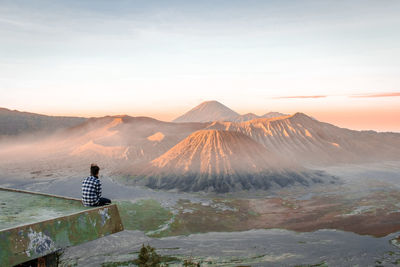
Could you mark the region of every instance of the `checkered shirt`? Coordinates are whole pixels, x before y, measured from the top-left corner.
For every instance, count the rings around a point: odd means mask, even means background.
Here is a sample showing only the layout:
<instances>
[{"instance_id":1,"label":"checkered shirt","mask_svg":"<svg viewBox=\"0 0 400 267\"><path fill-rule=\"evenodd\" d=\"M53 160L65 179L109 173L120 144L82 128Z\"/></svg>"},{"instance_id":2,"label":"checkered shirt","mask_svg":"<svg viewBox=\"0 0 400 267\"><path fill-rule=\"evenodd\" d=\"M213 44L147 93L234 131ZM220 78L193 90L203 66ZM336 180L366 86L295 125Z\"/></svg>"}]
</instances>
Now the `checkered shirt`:
<instances>
[{"instance_id":1,"label":"checkered shirt","mask_svg":"<svg viewBox=\"0 0 400 267\"><path fill-rule=\"evenodd\" d=\"M88 176L90 177L85 178L82 183L82 202L84 206L94 206L98 203L102 193L101 190L101 183L99 179L93 176Z\"/></svg>"}]
</instances>

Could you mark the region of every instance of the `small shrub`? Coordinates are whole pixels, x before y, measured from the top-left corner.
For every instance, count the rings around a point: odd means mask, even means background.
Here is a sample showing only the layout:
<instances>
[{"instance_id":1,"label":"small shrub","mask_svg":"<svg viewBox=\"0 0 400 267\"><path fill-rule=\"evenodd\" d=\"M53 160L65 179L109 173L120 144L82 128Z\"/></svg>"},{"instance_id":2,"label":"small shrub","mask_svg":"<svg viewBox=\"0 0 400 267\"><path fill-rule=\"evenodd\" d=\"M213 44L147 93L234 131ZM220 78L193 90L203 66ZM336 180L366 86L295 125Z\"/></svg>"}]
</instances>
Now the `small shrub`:
<instances>
[{"instance_id":1,"label":"small shrub","mask_svg":"<svg viewBox=\"0 0 400 267\"><path fill-rule=\"evenodd\" d=\"M200 263L195 262L191 259L185 259L183 263L183 266L186 267L200 267Z\"/></svg>"},{"instance_id":2,"label":"small shrub","mask_svg":"<svg viewBox=\"0 0 400 267\"><path fill-rule=\"evenodd\" d=\"M137 263L140 267L156 267L160 266L161 262L161 257L156 253L155 248L154 248L149 245L146 246L143 244L138 256Z\"/></svg>"}]
</instances>

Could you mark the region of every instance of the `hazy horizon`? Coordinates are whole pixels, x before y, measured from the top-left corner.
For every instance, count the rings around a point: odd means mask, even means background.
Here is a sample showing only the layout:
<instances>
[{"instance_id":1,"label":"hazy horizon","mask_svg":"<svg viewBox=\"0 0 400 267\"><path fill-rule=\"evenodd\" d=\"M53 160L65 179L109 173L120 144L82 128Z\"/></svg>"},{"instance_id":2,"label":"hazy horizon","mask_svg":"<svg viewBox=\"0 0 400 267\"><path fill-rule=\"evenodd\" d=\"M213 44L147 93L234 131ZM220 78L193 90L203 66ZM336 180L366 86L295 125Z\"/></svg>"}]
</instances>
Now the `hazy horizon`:
<instances>
[{"instance_id":1,"label":"hazy horizon","mask_svg":"<svg viewBox=\"0 0 400 267\"><path fill-rule=\"evenodd\" d=\"M200 2L188 1L112 1L59 1L2 1L0 12L0 107L43 114L94 117L120 114L149 116L166 121L170 121L204 101L216 100L241 114L252 112L260 115L270 111L286 113L303 112L320 120L350 129L400 132L400 37L397 33L400 26L400 2L396 1L297 1L290 4L279 1L204 1Z\"/></svg>"},{"instance_id":2,"label":"hazy horizon","mask_svg":"<svg viewBox=\"0 0 400 267\"><path fill-rule=\"evenodd\" d=\"M256 112L250 110L243 112L237 112L241 115L249 113L254 113L257 115L261 116L269 112L279 112L291 115L298 112L301 112L313 117L323 122L327 122L335 125L336 126L357 130L374 130L380 132L400 132L400 125L394 125L399 127L390 128L393 116L396 122L398 118L396 115L400 116L400 114L395 113L389 110L388 112L389 118L380 117L384 111L376 112L375 114L371 113L368 117L364 117L361 110L361 114L354 110L349 113L351 111L342 110L334 113L318 112L306 112L299 110L291 112L284 112L281 110L268 110ZM160 113L125 113L116 111L109 113L101 113L101 112L90 115L83 113L76 112L55 114L42 112L38 112L37 114L52 116L71 116L91 118L92 117L117 116L121 116L125 115L130 116L142 116L149 117L163 121L172 121L195 107L188 107L187 111L182 109L181 113L166 113L168 112ZM11 109L7 107L0 107L1 108L5 108L22 112L29 112L36 113L29 110L25 110ZM228 106L230 108L234 111L238 111L234 109ZM209 102L214 100L205 100ZM358 124L353 122L357 120ZM202 102L197 104L204 103Z\"/></svg>"}]
</instances>

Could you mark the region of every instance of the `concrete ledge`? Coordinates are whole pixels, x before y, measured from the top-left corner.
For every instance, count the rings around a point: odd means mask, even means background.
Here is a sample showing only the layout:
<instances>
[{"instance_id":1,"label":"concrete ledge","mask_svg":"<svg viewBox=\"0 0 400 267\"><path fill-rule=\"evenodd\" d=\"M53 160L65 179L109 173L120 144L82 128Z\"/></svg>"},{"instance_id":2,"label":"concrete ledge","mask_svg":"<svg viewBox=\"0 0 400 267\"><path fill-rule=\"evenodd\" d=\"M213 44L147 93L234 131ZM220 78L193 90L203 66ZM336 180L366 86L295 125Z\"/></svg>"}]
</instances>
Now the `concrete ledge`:
<instances>
[{"instance_id":1,"label":"concrete ledge","mask_svg":"<svg viewBox=\"0 0 400 267\"><path fill-rule=\"evenodd\" d=\"M11 266L25 262L34 259L45 256L63 248L80 244L111 234L122 231L123 227L116 204L112 204L106 206L90 208L72 214L38 222L18 226L0 230L0 266ZM33 194L37 193L18 190L14 192ZM39 194L58 199L60 197L44 194ZM63 199L70 200L81 201L76 199L65 198Z\"/></svg>"}]
</instances>

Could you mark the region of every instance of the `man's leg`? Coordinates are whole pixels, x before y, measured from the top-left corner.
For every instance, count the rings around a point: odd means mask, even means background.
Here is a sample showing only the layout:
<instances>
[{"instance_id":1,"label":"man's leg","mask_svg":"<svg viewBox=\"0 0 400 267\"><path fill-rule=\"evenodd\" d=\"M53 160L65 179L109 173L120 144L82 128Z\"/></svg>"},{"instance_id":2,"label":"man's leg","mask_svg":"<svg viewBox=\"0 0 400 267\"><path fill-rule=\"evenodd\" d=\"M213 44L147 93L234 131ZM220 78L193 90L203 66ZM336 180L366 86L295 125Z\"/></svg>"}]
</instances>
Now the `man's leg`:
<instances>
[{"instance_id":1,"label":"man's leg","mask_svg":"<svg viewBox=\"0 0 400 267\"><path fill-rule=\"evenodd\" d=\"M111 204L111 200L110 199L101 197L99 200L98 206L102 206L106 205Z\"/></svg>"}]
</instances>

